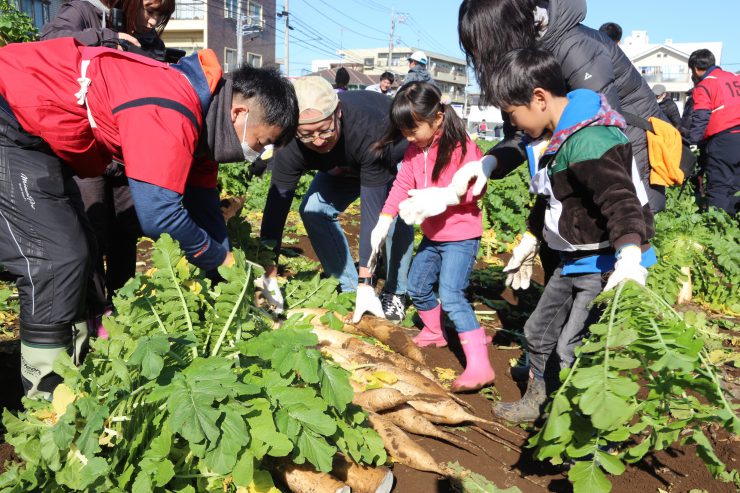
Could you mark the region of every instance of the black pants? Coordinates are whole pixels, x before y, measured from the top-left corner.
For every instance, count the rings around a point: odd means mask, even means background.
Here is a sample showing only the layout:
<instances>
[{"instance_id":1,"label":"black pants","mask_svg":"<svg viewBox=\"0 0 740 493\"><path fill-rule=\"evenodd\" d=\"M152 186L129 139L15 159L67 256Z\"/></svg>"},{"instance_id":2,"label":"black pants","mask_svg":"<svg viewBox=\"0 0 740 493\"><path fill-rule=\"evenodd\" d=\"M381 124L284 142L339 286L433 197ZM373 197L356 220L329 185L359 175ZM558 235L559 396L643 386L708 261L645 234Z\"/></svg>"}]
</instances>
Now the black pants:
<instances>
[{"instance_id":1,"label":"black pants","mask_svg":"<svg viewBox=\"0 0 740 493\"><path fill-rule=\"evenodd\" d=\"M721 208L731 215L735 215L738 210L740 199L735 195L740 189L740 128L733 131L727 131L716 135L710 138L706 145L706 171L707 177L706 194L709 205Z\"/></svg>"},{"instance_id":2,"label":"black pants","mask_svg":"<svg viewBox=\"0 0 740 493\"><path fill-rule=\"evenodd\" d=\"M95 248L91 230L85 218L79 191L69 168L60 161L42 139L30 135L7 113L0 108L0 264L16 278L20 301L20 318L22 323L50 325L67 324L84 318L90 267L90 254Z\"/></svg>"},{"instance_id":3,"label":"black pants","mask_svg":"<svg viewBox=\"0 0 740 493\"><path fill-rule=\"evenodd\" d=\"M83 179L74 178L79 188L87 217L93 229L99 252L93 258L92 281L96 293L89 309L95 313L102 313L105 307L110 304L113 293L125 284L135 273L137 241L141 233L129 186L121 164L113 162L108 167L104 176Z\"/></svg>"}]
</instances>

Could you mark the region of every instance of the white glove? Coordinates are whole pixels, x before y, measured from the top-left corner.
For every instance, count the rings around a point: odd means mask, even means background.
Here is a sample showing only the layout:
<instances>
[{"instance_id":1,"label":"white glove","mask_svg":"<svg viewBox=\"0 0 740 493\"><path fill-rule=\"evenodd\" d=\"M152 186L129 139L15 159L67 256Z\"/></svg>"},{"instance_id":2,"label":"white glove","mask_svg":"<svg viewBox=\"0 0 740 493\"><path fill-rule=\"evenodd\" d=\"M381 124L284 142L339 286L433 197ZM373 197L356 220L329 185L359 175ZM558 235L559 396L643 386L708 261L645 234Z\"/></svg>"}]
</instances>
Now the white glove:
<instances>
[{"instance_id":1,"label":"white glove","mask_svg":"<svg viewBox=\"0 0 740 493\"><path fill-rule=\"evenodd\" d=\"M283 312L284 306L284 299L278 284L277 277L271 277L263 275L261 279L262 287L262 295L269 304L275 307L274 312L278 314Z\"/></svg>"},{"instance_id":2,"label":"white glove","mask_svg":"<svg viewBox=\"0 0 740 493\"><path fill-rule=\"evenodd\" d=\"M461 197L466 195L471 181L475 180L472 190L474 196L480 195L484 188L491 174L498 164L495 156L487 155L480 160L466 163L456 172L452 179L451 186L457 195Z\"/></svg>"},{"instance_id":3,"label":"white glove","mask_svg":"<svg viewBox=\"0 0 740 493\"><path fill-rule=\"evenodd\" d=\"M387 214L381 214L376 225L372 231L370 240L371 246L371 254L367 266L368 272L372 275L376 267L379 254L382 247L388 235L389 230L394 218Z\"/></svg>"},{"instance_id":4,"label":"white glove","mask_svg":"<svg viewBox=\"0 0 740 493\"><path fill-rule=\"evenodd\" d=\"M355 309L353 314L352 323L358 323L366 311L378 317L385 318L384 312L380 301L376 294L374 287L366 284L360 284L357 289L356 294L356 300Z\"/></svg>"},{"instance_id":5,"label":"white glove","mask_svg":"<svg viewBox=\"0 0 740 493\"><path fill-rule=\"evenodd\" d=\"M516 290L520 289L525 290L530 286L530 280L533 272L534 260L539 248L539 242L533 234L527 231L512 252L512 257L506 266L502 271L508 274L505 282L506 286Z\"/></svg>"},{"instance_id":6,"label":"white glove","mask_svg":"<svg viewBox=\"0 0 740 493\"><path fill-rule=\"evenodd\" d=\"M409 198L403 201L399 205L399 215L408 225L421 224L426 218L438 215L442 213L451 205L456 205L460 203L459 198L452 187L432 187L421 189L413 189L408 192Z\"/></svg>"},{"instance_id":7,"label":"white glove","mask_svg":"<svg viewBox=\"0 0 740 493\"><path fill-rule=\"evenodd\" d=\"M626 280L633 280L643 286L645 286L647 275L647 269L641 266L642 252L640 247L635 245L629 245L621 248L617 253L617 259L614 270L609 279L603 291L607 291L615 287L620 283Z\"/></svg>"}]
</instances>

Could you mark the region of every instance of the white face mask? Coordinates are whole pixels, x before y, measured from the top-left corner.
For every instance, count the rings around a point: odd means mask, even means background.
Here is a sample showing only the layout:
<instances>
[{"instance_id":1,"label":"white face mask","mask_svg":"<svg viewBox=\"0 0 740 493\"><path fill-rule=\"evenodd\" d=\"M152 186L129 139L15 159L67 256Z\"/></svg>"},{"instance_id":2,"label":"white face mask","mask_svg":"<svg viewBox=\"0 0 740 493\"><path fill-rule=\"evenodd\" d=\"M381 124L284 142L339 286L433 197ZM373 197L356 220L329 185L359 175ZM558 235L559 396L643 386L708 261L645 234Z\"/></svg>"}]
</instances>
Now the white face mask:
<instances>
[{"instance_id":1,"label":"white face mask","mask_svg":"<svg viewBox=\"0 0 740 493\"><path fill-rule=\"evenodd\" d=\"M250 147L246 141L246 134L248 119L248 112L246 113L243 134L241 144L244 156L245 161L252 163L256 161L260 157L261 153L256 151Z\"/></svg>"}]
</instances>

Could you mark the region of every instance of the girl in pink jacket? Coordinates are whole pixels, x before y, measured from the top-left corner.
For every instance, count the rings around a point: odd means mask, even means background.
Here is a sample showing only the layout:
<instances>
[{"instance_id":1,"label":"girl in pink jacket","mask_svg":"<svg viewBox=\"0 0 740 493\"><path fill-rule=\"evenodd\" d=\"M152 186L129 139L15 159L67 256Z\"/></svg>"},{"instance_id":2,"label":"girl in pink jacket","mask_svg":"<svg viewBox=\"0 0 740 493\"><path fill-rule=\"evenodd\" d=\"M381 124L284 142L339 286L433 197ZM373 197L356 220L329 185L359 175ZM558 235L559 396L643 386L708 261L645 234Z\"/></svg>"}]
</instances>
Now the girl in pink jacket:
<instances>
[{"instance_id":1,"label":"girl in pink jacket","mask_svg":"<svg viewBox=\"0 0 740 493\"><path fill-rule=\"evenodd\" d=\"M409 276L409 294L424 324L424 329L413 339L417 345L443 347L447 345L442 322L442 308L446 312L457 330L466 359L466 369L453 383L454 392L476 390L493 383L495 375L490 363L487 346L490 342L463 293L469 284L469 275L474 265L482 231L482 216L475 197L470 193L460 201L452 191L447 203L441 205L439 214L424 219L421 225L424 236L414 259ZM468 136L463 122L451 106L442 103L440 89L428 83L416 82L404 86L395 97L390 114L391 126L382 140L375 145L380 149L402 134L410 143L400 169L371 236L372 251L371 264L385 239L394 218L404 207L403 201L413 196L414 190L432 187L447 187L456 171L466 163L481 159L481 152ZM438 283L439 303L433 287Z\"/></svg>"}]
</instances>

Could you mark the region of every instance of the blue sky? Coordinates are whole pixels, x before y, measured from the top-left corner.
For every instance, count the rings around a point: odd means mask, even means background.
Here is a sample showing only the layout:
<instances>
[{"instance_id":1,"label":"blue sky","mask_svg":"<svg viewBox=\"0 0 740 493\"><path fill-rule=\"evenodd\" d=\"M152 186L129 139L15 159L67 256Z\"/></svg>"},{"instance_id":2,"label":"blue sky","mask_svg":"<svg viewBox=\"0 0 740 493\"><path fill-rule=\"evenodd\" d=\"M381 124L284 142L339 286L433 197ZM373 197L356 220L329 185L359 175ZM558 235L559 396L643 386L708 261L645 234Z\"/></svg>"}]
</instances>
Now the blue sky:
<instances>
[{"instance_id":1,"label":"blue sky","mask_svg":"<svg viewBox=\"0 0 740 493\"><path fill-rule=\"evenodd\" d=\"M451 55L462 56L457 39L457 13L460 2L456 0L345 0L339 2L332 0L290 0L291 22L294 28L291 32L290 57L290 75L300 75L310 69L311 59L335 58L334 52L339 48L357 48L387 46L389 41L391 9L408 14L403 22L397 24L396 36L401 45L418 46ZM618 22L627 36L633 30L646 30L652 42L661 42L670 37L676 42L722 41L724 45L723 66L732 71L740 71L740 29L738 25L739 2L734 0L588 0L588 13L585 24L596 28L606 21ZM276 24L276 54L278 58L283 56L284 21L278 17ZM278 12L282 9L284 0L277 0Z\"/></svg>"}]
</instances>

